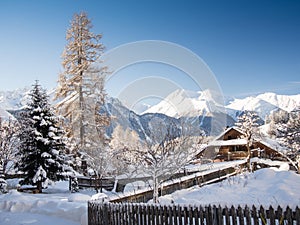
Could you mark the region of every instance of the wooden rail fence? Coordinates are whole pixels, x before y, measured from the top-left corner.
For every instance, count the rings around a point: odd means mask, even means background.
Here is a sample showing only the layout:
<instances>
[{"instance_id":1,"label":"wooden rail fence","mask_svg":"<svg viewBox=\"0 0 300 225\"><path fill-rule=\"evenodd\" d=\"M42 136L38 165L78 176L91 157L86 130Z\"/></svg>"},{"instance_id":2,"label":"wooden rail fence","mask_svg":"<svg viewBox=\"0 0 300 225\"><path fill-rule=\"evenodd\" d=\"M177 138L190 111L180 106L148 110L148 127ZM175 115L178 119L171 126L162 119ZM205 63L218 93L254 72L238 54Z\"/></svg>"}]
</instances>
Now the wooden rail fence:
<instances>
[{"instance_id":1,"label":"wooden rail fence","mask_svg":"<svg viewBox=\"0 0 300 225\"><path fill-rule=\"evenodd\" d=\"M77 184L79 188L92 188L99 189L103 188L110 191L113 189L114 185L114 179L108 178L99 178L89 177L85 177L81 176L83 177L76 177L77 181ZM69 190L71 190L72 182L73 179L75 179L74 177L70 177L69 182Z\"/></svg>"},{"instance_id":2,"label":"wooden rail fence","mask_svg":"<svg viewBox=\"0 0 300 225\"><path fill-rule=\"evenodd\" d=\"M200 186L220 181L225 179L238 173L236 170L235 166L230 166L226 168L200 172L192 174L172 180L169 180L161 184L159 188L159 196L170 194L176 191L198 185ZM153 198L153 188L148 188L150 189L139 190L132 193L119 193L114 196L110 196L110 202L142 202L146 203ZM242 163L238 166L243 167L247 164L246 163Z\"/></svg>"},{"instance_id":3,"label":"wooden rail fence","mask_svg":"<svg viewBox=\"0 0 300 225\"><path fill-rule=\"evenodd\" d=\"M300 224L300 211L298 207L294 210L288 207L284 209L279 206L275 209L271 206L266 209L262 206L258 207L254 206L250 207L246 206L231 207L211 206L195 206L173 205L164 205L136 203L110 203L88 202L88 225L267 225L291 225Z\"/></svg>"}]
</instances>

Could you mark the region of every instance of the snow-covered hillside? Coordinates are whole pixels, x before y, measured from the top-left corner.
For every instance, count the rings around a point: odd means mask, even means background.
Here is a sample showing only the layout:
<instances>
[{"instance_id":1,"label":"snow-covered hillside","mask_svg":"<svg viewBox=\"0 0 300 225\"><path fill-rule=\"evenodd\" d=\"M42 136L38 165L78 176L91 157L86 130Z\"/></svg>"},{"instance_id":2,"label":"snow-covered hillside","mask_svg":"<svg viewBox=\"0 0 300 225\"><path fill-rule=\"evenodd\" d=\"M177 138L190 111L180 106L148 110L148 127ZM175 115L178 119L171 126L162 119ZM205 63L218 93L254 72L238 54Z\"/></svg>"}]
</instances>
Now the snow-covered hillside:
<instances>
[{"instance_id":1,"label":"snow-covered hillside","mask_svg":"<svg viewBox=\"0 0 300 225\"><path fill-rule=\"evenodd\" d=\"M293 172L274 168L274 169L267 168L259 170L253 173L245 173L214 184L202 187L196 186L188 189L177 191L169 195L160 197L160 204L167 204L173 203L188 204L207 205L212 204L225 206L238 205L262 205L268 207L272 205L275 209L278 204L282 207L288 206L294 208L300 204L300 195L298 189L300 185L300 175Z\"/></svg>"}]
</instances>

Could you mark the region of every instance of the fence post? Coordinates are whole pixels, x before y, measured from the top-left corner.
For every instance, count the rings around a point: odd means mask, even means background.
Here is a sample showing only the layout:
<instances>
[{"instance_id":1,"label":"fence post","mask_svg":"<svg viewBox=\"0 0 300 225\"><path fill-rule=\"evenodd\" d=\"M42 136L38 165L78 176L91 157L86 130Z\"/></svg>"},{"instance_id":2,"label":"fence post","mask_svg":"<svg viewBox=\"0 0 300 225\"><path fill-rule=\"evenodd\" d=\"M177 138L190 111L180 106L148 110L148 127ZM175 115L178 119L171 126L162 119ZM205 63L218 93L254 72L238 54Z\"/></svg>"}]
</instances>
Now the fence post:
<instances>
[{"instance_id":1,"label":"fence post","mask_svg":"<svg viewBox=\"0 0 300 225\"><path fill-rule=\"evenodd\" d=\"M268 216L270 219L270 223L271 225L275 225L275 214L274 210L272 206L270 206L269 209L269 216Z\"/></svg>"},{"instance_id":2,"label":"fence post","mask_svg":"<svg viewBox=\"0 0 300 225\"><path fill-rule=\"evenodd\" d=\"M224 210L223 208L223 213L225 216L225 220L224 224L229 225L230 225L230 221L229 210L227 206L225 206Z\"/></svg>"},{"instance_id":3,"label":"fence post","mask_svg":"<svg viewBox=\"0 0 300 225\"><path fill-rule=\"evenodd\" d=\"M212 210L212 221L213 223L211 224L219 225L218 216L218 214L217 209L215 205L213 205Z\"/></svg>"},{"instance_id":4,"label":"fence post","mask_svg":"<svg viewBox=\"0 0 300 225\"><path fill-rule=\"evenodd\" d=\"M265 211L263 207L264 206L260 206L259 213L259 215L263 224L267 224L267 219Z\"/></svg>"},{"instance_id":5,"label":"fence post","mask_svg":"<svg viewBox=\"0 0 300 225\"><path fill-rule=\"evenodd\" d=\"M206 224L213 224L212 212L211 205L208 206L207 207L206 205L205 210Z\"/></svg>"},{"instance_id":6,"label":"fence post","mask_svg":"<svg viewBox=\"0 0 300 225\"><path fill-rule=\"evenodd\" d=\"M287 206L286 210L286 214L285 212L286 216L287 224L289 225L293 225L293 221L292 217L293 215L292 214L292 210L288 207L290 206Z\"/></svg>"},{"instance_id":7,"label":"fence post","mask_svg":"<svg viewBox=\"0 0 300 225\"><path fill-rule=\"evenodd\" d=\"M283 224L284 218L283 211L282 213L282 208L279 206L277 207L276 216L279 221L279 223L280 225Z\"/></svg>"},{"instance_id":8,"label":"fence post","mask_svg":"<svg viewBox=\"0 0 300 225\"><path fill-rule=\"evenodd\" d=\"M296 224L300 224L300 209L297 207L299 206L296 207L295 216Z\"/></svg>"},{"instance_id":9,"label":"fence post","mask_svg":"<svg viewBox=\"0 0 300 225\"><path fill-rule=\"evenodd\" d=\"M251 219L249 207L246 205L243 210L244 216L244 220L245 224L250 225L251 225Z\"/></svg>"},{"instance_id":10,"label":"fence post","mask_svg":"<svg viewBox=\"0 0 300 225\"><path fill-rule=\"evenodd\" d=\"M230 213L232 217L232 223L233 225L237 225L237 218L236 214L237 216L235 208L232 206L230 210Z\"/></svg>"},{"instance_id":11,"label":"fence post","mask_svg":"<svg viewBox=\"0 0 300 225\"><path fill-rule=\"evenodd\" d=\"M253 219L254 225L259 225L259 222L257 214L257 210L255 206L253 204L252 208L252 212L251 215Z\"/></svg>"},{"instance_id":12,"label":"fence post","mask_svg":"<svg viewBox=\"0 0 300 225\"><path fill-rule=\"evenodd\" d=\"M237 214L239 218L239 223L240 225L244 225L244 215L243 210L240 205L239 207L238 205L238 210Z\"/></svg>"},{"instance_id":13,"label":"fence post","mask_svg":"<svg viewBox=\"0 0 300 225\"><path fill-rule=\"evenodd\" d=\"M103 218L102 222L103 220L103 225L109 225L108 220L108 204L107 203L103 203Z\"/></svg>"}]
</instances>

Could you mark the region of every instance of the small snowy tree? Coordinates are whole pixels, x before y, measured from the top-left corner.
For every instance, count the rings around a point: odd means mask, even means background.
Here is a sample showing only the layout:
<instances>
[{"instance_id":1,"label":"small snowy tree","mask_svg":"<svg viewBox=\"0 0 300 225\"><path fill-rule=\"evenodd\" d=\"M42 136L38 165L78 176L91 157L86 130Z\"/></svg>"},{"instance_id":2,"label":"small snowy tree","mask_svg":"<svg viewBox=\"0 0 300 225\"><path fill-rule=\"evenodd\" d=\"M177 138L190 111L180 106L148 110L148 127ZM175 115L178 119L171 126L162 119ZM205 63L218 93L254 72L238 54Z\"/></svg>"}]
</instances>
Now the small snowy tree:
<instances>
[{"instance_id":1,"label":"small snowy tree","mask_svg":"<svg viewBox=\"0 0 300 225\"><path fill-rule=\"evenodd\" d=\"M128 129L124 130L121 125L117 125L113 131L110 143L110 147L114 153L117 159L113 161L115 168L119 171L126 172L128 168L126 168L132 164L136 163L137 158L138 158L136 150L141 148L142 147L140 138L139 137L137 133L133 130Z\"/></svg>"},{"instance_id":2,"label":"small snowy tree","mask_svg":"<svg viewBox=\"0 0 300 225\"><path fill-rule=\"evenodd\" d=\"M17 134L19 130L19 126L17 121L12 119L13 118L9 118L7 121L3 120L0 119L0 166L2 169L4 176L8 171L13 168L13 166L16 161L16 153L18 145L18 136Z\"/></svg>"},{"instance_id":3,"label":"small snowy tree","mask_svg":"<svg viewBox=\"0 0 300 225\"><path fill-rule=\"evenodd\" d=\"M272 137L277 139L277 138L280 134L279 135L280 131L279 125L281 127L288 123L289 119L289 114L287 111L283 110L277 110L279 111L275 111L270 114L268 119L267 121L269 125L269 127L268 134ZM277 129L279 128L279 130Z\"/></svg>"},{"instance_id":4,"label":"small snowy tree","mask_svg":"<svg viewBox=\"0 0 300 225\"><path fill-rule=\"evenodd\" d=\"M289 113L286 120L282 122L282 121L278 122L276 125L277 140L284 146L288 149L290 150L290 154L292 155L293 160L295 160L300 150L300 109L297 109Z\"/></svg>"},{"instance_id":5,"label":"small snowy tree","mask_svg":"<svg viewBox=\"0 0 300 225\"><path fill-rule=\"evenodd\" d=\"M146 174L152 175L153 183L153 202L158 204L158 193L161 183L165 180L181 170L185 166L194 159L197 152L203 136L195 137L185 136L185 134L178 135L174 135L174 130L176 129L171 123L165 127L161 126L161 130L152 131L151 139L146 140L144 144L140 149L136 149L136 154L137 158L136 162L137 170L142 171Z\"/></svg>"},{"instance_id":6,"label":"small snowy tree","mask_svg":"<svg viewBox=\"0 0 300 225\"><path fill-rule=\"evenodd\" d=\"M286 123L279 123L277 129L278 133L278 137L283 145L289 148L292 152L297 153L300 149L300 110L296 111L292 111L289 115L288 120Z\"/></svg>"},{"instance_id":7,"label":"small snowy tree","mask_svg":"<svg viewBox=\"0 0 300 225\"><path fill-rule=\"evenodd\" d=\"M65 179L66 174L65 173L72 170L68 164L67 157L65 153L65 143L63 139L63 130L58 125L58 117L53 112L48 102L48 97L45 90L36 82L33 86L33 88L30 93L31 100L28 105L20 120L21 127L21 131L19 135L20 141L19 153L20 159L15 166L19 169L18 170L23 172L25 177L21 184L36 185L39 192L42 192L42 188L46 188L49 182L53 182Z\"/></svg>"},{"instance_id":8,"label":"small snowy tree","mask_svg":"<svg viewBox=\"0 0 300 225\"><path fill-rule=\"evenodd\" d=\"M247 142L247 145L246 145L248 153L247 162L248 169L251 171L251 166L250 162L251 156L251 150L250 148L253 143L254 137L257 136L258 132L258 129L257 129L259 125L258 122L260 118L259 117L256 112L245 111L242 115L238 117L238 120L236 124L235 125L239 128L240 128L243 133L244 133L243 138L245 138Z\"/></svg>"}]
</instances>

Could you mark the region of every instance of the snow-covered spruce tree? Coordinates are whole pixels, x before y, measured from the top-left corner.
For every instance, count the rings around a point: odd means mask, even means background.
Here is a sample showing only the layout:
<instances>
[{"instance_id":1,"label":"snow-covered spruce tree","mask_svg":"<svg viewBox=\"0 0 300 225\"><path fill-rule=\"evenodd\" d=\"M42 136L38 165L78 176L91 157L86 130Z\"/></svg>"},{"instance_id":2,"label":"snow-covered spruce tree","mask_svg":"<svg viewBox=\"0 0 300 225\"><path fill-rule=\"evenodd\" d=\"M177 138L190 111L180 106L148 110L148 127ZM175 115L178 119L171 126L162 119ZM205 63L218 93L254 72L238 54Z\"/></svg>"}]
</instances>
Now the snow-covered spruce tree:
<instances>
[{"instance_id":1,"label":"snow-covered spruce tree","mask_svg":"<svg viewBox=\"0 0 300 225\"><path fill-rule=\"evenodd\" d=\"M107 74L107 67L98 65L100 56L103 54L104 47L100 40L103 35L91 33L92 23L88 18L86 13L82 12L74 15L66 35L67 44L62 55L63 61L62 60L63 71L59 77L59 81L56 93L56 99L60 100L56 107L59 114L65 118L64 125L68 132L68 136L72 138L80 151L85 152L91 143L95 143L95 139L99 139L99 132L95 132L97 128L109 124L109 117L103 115L99 115L99 111L105 100L104 82Z\"/></svg>"},{"instance_id":2,"label":"snow-covered spruce tree","mask_svg":"<svg viewBox=\"0 0 300 225\"><path fill-rule=\"evenodd\" d=\"M260 119L256 112L245 111L241 116L239 116L237 121L235 125L239 128L240 128L243 133L244 133L243 138L245 138L247 142L246 146L248 151L247 164L248 170L251 171L251 166L250 162L251 156L251 150L250 148L253 143L255 136L258 136L258 129L259 123L258 123Z\"/></svg>"},{"instance_id":3,"label":"snow-covered spruce tree","mask_svg":"<svg viewBox=\"0 0 300 225\"><path fill-rule=\"evenodd\" d=\"M20 144L18 153L20 158L16 165L18 170L24 173L24 179L21 184L36 185L39 192L42 192L42 188L46 188L49 182L53 182L65 179L68 172L72 172L71 168L68 164L67 157L65 153L65 149L66 145L63 139L63 130L58 125L58 117L55 115L48 102L48 97L45 90L36 81L30 93L30 101L20 120L21 130L19 134Z\"/></svg>"},{"instance_id":4,"label":"snow-covered spruce tree","mask_svg":"<svg viewBox=\"0 0 300 225\"><path fill-rule=\"evenodd\" d=\"M18 137L19 125L17 121L11 118L7 119L9 120L1 120L0 118L0 167L4 176L9 170L13 169L13 166L17 160L16 153L18 145Z\"/></svg>"}]
</instances>

